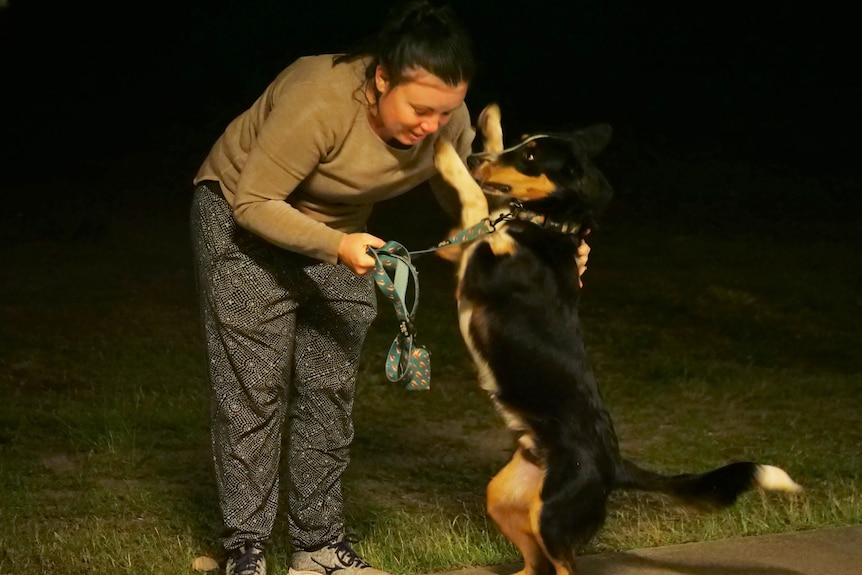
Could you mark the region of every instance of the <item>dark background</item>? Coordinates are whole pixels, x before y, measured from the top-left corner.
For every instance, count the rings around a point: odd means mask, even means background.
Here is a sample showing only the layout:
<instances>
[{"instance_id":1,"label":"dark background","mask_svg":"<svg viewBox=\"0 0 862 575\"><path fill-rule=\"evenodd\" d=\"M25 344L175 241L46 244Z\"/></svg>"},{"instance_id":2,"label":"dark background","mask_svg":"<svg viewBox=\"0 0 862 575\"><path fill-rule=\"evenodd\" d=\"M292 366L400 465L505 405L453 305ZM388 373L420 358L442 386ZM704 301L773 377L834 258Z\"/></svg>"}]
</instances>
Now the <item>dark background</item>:
<instances>
[{"instance_id":1,"label":"dark background","mask_svg":"<svg viewBox=\"0 0 862 575\"><path fill-rule=\"evenodd\" d=\"M544 127L561 128L605 120L615 127L615 147L634 156L656 146L683 159L696 156L789 167L817 177L857 177L862 78L855 55L859 34L851 10L814 2L792 8L790 3L750 3L746 6L717 2L666 3L627 1L513 1L455 0L454 4L474 35L481 67L467 100L474 115L491 99L501 102L508 134ZM171 193L186 193L195 168L228 121L250 104L282 68L302 54L342 51L375 30L393 2L254 0L237 1L107 2L8 0L0 13L3 59L2 102L3 168L5 185L66 178L69 182L158 180L177 184ZM65 192L53 184L42 199Z\"/></svg>"}]
</instances>

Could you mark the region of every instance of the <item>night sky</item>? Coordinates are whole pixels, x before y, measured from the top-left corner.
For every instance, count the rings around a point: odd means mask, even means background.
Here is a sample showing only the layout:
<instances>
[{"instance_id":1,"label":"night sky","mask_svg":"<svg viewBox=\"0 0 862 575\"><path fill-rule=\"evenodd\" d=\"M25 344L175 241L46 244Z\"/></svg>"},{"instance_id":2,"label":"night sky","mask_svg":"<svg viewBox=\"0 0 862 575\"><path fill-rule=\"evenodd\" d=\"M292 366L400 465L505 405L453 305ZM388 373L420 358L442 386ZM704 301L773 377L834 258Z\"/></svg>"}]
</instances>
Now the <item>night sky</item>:
<instances>
[{"instance_id":1,"label":"night sky","mask_svg":"<svg viewBox=\"0 0 862 575\"><path fill-rule=\"evenodd\" d=\"M505 127L512 131L604 121L640 142L660 140L683 154L698 150L748 161L787 163L815 172L858 173L856 156L862 77L853 55L859 34L848 11L817 2L793 9L788 2L764 8L716 2L665 3L626 1L508 1L456 0L454 4L473 33L481 67L467 100L474 114L492 98L502 103ZM283 67L300 55L344 50L375 29L393 2L250 0L231 2L184 1L151 3L4 0L0 15L4 69L3 92L4 172L30 179L55 173L82 174L125 159L131 176L140 178L153 169L193 170L226 123L249 104ZM138 167L129 158L161 158Z\"/></svg>"}]
</instances>

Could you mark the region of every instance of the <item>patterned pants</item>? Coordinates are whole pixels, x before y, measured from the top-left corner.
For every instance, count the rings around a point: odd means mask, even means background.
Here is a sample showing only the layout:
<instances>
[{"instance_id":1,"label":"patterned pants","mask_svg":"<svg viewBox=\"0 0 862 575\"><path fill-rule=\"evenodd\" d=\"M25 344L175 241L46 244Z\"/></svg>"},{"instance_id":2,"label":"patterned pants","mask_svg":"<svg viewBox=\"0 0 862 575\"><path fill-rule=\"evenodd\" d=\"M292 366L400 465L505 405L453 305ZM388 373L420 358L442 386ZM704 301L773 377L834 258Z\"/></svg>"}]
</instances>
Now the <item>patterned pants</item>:
<instances>
[{"instance_id":1,"label":"patterned pants","mask_svg":"<svg viewBox=\"0 0 862 575\"><path fill-rule=\"evenodd\" d=\"M358 276L345 266L324 263L280 249L236 226L229 206L214 182L196 187L191 210L192 237L211 382L211 439L221 508L226 529L224 548L232 550L248 540L267 540L272 534L277 509L282 430L288 415L287 462L288 521L293 548L307 548L328 542L344 531L341 477L349 462L349 446L353 437L352 411L358 362L366 333L378 310L371 276Z\"/></svg>"}]
</instances>

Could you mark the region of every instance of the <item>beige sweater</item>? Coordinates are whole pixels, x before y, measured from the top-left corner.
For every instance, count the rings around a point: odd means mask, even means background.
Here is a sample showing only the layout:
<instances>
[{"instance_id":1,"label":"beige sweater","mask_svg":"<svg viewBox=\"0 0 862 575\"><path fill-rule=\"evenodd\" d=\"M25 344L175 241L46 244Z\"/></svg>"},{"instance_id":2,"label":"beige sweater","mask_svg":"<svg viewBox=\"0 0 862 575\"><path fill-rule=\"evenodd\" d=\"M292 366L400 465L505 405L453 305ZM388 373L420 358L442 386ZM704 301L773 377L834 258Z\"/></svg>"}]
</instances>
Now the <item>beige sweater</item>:
<instances>
[{"instance_id":1,"label":"beige sweater","mask_svg":"<svg viewBox=\"0 0 862 575\"><path fill-rule=\"evenodd\" d=\"M220 183L238 224L278 246L332 263L337 262L337 249L344 234L363 230L374 203L400 195L429 179L435 194L444 201L446 189L433 166L433 147L438 137L451 140L463 158L470 153L474 134L466 105L461 105L446 126L409 149L395 148L382 141L369 125L364 94L364 60L333 66L332 54L299 58L278 76L251 107L232 121L214 145L199 170L194 181L215 180Z\"/></svg>"}]
</instances>

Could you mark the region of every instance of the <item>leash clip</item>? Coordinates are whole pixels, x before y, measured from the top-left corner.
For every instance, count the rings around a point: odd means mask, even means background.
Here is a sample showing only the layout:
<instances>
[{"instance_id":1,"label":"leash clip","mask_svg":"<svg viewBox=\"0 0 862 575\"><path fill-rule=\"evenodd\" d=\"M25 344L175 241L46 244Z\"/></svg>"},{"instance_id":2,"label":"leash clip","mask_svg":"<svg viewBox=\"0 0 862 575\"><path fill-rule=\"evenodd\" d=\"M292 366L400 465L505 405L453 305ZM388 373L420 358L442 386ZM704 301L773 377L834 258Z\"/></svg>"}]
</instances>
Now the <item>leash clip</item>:
<instances>
[{"instance_id":1,"label":"leash clip","mask_svg":"<svg viewBox=\"0 0 862 575\"><path fill-rule=\"evenodd\" d=\"M399 329L403 336L408 337L417 335L415 328L415 326L412 321L406 319L400 320Z\"/></svg>"},{"instance_id":2,"label":"leash clip","mask_svg":"<svg viewBox=\"0 0 862 575\"><path fill-rule=\"evenodd\" d=\"M496 231L496 226L500 223L506 221L512 221L516 219L518 215L524 208L523 204L520 200L514 199L510 203L510 207L511 211L500 215L497 219L488 223L492 231Z\"/></svg>"}]
</instances>

